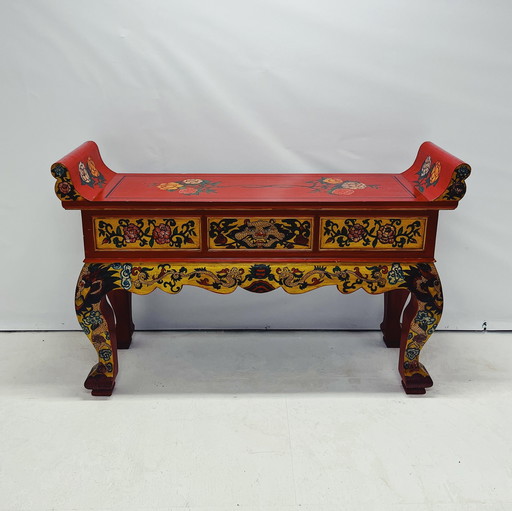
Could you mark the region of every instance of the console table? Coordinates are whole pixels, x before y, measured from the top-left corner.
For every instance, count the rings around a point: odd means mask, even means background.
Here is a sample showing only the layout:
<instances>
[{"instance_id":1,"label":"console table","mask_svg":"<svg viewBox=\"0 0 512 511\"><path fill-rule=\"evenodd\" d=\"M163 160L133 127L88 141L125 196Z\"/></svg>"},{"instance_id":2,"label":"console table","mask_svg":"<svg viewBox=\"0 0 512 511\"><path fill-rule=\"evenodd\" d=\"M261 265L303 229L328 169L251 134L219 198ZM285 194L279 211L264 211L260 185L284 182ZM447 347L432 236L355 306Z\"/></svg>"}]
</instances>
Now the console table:
<instances>
[{"instance_id":1,"label":"console table","mask_svg":"<svg viewBox=\"0 0 512 511\"><path fill-rule=\"evenodd\" d=\"M78 322L98 353L98 362L89 373L84 386L97 396L111 395L118 370L118 349L128 348L132 337L131 294L147 294L158 288L169 293L178 293L184 285L193 285L218 293L230 293L238 287L257 293L265 293L280 287L291 294L308 292L323 286L335 285L342 294L362 289L370 294L384 294L384 317L381 328L386 346L399 348L399 371L404 389L409 394L422 394L433 384L429 374L419 360L421 350L439 323L443 305L441 283L433 261L439 210L456 208L466 189L465 182L471 171L468 165L430 142L423 143L412 166L403 173L333 174L189 174L114 173L103 162L96 144L90 141L83 144L53 165L51 171L56 180L55 191L64 208L81 210L85 252L85 262L76 286L75 303Z\"/></svg>"}]
</instances>

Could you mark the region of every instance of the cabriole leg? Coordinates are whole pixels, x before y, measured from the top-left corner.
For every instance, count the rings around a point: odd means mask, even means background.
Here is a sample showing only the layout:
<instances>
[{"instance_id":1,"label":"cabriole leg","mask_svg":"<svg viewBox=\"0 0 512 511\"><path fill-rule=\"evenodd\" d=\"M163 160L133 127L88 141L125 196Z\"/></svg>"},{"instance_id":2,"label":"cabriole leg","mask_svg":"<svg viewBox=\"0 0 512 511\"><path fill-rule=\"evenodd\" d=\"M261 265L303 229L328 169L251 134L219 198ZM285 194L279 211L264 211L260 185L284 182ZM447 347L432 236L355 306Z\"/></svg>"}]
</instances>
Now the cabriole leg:
<instances>
[{"instance_id":1,"label":"cabriole leg","mask_svg":"<svg viewBox=\"0 0 512 511\"><path fill-rule=\"evenodd\" d=\"M75 295L75 305L77 318L84 332L92 343L98 354L98 362L91 370L84 384L85 388L92 390L92 396L110 396L113 390L118 369L117 358L117 350L114 313L106 298L106 293L112 290L112 282L109 278L108 272L103 272L101 266L85 264L79 277Z\"/></svg>"},{"instance_id":2,"label":"cabriole leg","mask_svg":"<svg viewBox=\"0 0 512 511\"><path fill-rule=\"evenodd\" d=\"M443 303L442 289L438 274L434 264L420 263L406 271L406 278L407 286L412 294L411 300L404 312L402 334L400 348L399 369L402 379L403 386L407 394L425 394L425 389L432 386L433 382L429 374L419 359L420 353L426 342L435 330L441 318Z\"/></svg>"},{"instance_id":3,"label":"cabriole leg","mask_svg":"<svg viewBox=\"0 0 512 511\"><path fill-rule=\"evenodd\" d=\"M402 289L397 289L384 293L384 316L380 328L383 334L383 340L387 347L392 348L400 348L400 343L402 326L401 321L402 312L405 304L410 294L408 290Z\"/></svg>"},{"instance_id":4,"label":"cabriole leg","mask_svg":"<svg viewBox=\"0 0 512 511\"><path fill-rule=\"evenodd\" d=\"M114 311L115 319L115 328L117 344L117 349L127 349L130 347L134 330L134 326L132 318L132 295L130 292L123 289L116 289L109 292L108 297Z\"/></svg>"}]
</instances>

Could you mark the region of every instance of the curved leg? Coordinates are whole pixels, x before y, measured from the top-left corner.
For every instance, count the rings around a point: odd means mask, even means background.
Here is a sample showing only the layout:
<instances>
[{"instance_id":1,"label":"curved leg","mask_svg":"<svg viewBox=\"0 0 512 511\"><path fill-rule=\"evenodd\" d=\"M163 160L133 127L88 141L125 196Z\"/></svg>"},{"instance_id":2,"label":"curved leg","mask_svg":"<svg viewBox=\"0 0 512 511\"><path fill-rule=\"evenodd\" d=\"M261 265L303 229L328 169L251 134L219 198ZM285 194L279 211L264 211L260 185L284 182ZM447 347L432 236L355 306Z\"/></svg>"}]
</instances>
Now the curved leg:
<instances>
[{"instance_id":1,"label":"curved leg","mask_svg":"<svg viewBox=\"0 0 512 511\"><path fill-rule=\"evenodd\" d=\"M130 347L134 330L134 326L132 318L132 294L124 289L115 289L107 294L115 315L115 329L118 349L127 349Z\"/></svg>"},{"instance_id":2,"label":"curved leg","mask_svg":"<svg viewBox=\"0 0 512 511\"><path fill-rule=\"evenodd\" d=\"M410 294L408 290L402 289L396 289L384 293L384 316L380 328L383 334L383 340L387 347L392 348L396 348L400 347L401 332L402 326L401 321L401 317L404 306Z\"/></svg>"},{"instance_id":3,"label":"curved leg","mask_svg":"<svg viewBox=\"0 0 512 511\"><path fill-rule=\"evenodd\" d=\"M425 368L419 361L420 352L428 339L436 329L442 314L443 300L441 284L434 263L421 263L407 269L405 278L408 288L412 294L411 300L404 313L402 333L400 348L399 369L402 379L402 384L407 394L424 394L426 388L433 386L433 381Z\"/></svg>"},{"instance_id":4,"label":"curved leg","mask_svg":"<svg viewBox=\"0 0 512 511\"><path fill-rule=\"evenodd\" d=\"M78 280L75 296L75 305L77 318L84 332L88 337L98 354L98 362L91 370L84 384L85 388L92 390L92 396L110 396L113 390L118 369L117 358L117 350L114 313L105 296L115 286L107 267L96 264L85 264Z\"/></svg>"}]
</instances>

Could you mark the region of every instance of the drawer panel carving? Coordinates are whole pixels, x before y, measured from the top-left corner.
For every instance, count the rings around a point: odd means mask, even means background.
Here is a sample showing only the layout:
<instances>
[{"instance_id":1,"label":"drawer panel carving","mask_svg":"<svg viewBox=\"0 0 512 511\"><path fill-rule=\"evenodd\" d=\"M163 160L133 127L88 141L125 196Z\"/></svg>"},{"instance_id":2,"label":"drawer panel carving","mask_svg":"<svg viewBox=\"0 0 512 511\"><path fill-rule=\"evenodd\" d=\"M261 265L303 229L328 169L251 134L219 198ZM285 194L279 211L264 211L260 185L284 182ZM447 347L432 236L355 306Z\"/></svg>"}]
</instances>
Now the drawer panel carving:
<instances>
[{"instance_id":1,"label":"drawer panel carving","mask_svg":"<svg viewBox=\"0 0 512 511\"><path fill-rule=\"evenodd\" d=\"M269 250L274 249L297 250L312 250L312 234L313 218L273 218L269 217L235 218L215 218L208 218L208 249L256 249Z\"/></svg>"},{"instance_id":2,"label":"drawer panel carving","mask_svg":"<svg viewBox=\"0 0 512 511\"><path fill-rule=\"evenodd\" d=\"M156 250L189 249L196 250L200 248L200 218L141 217L94 217L93 221L95 246L96 250L144 250L151 249Z\"/></svg>"},{"instance_id":3,"label":"drawer panel carving","mask_svg":"<svg viewBox=\"0 0 512 511\"><path fill-rule=\"evenodd\" d=\"M337 248L363 250L367 249L392 250L402 249L407 250L423 250L425 243L425 237L427 221L427 217L413 217L391 218L387 217L375 218L355 217L357 218L338 217L334 218L321 218L321 227L320 249L339 249Z\"/></svg>"}]
</instances>

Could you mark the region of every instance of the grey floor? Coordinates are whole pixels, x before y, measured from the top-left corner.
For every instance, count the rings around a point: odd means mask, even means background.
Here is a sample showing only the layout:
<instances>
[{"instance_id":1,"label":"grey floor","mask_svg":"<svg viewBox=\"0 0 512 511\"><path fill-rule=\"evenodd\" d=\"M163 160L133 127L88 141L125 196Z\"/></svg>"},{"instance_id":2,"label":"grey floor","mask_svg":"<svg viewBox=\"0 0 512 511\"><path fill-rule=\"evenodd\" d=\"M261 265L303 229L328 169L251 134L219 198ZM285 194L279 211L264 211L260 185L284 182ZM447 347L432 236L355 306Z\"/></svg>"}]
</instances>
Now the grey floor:
<instances>
[{"instance_id":1,"label":"grey floor","mask_svg":"<svg viewBox=\"0 0 512 511\"><path fill-rule=\"evenodd\" d=\"M0 333L4 365L0 377L0 509L12 511L59 510L331 511L348 510L512 510L512 333L436 332L421 355L436 384L425 396L405 396L397 374L397 350L385 349L378 332L302 332L137 332L131 349L120 353L121 370L113 397L93 398L81 385L95 359L95 353L81 332L34 332Z\"/></svg>"}]
</instances>

